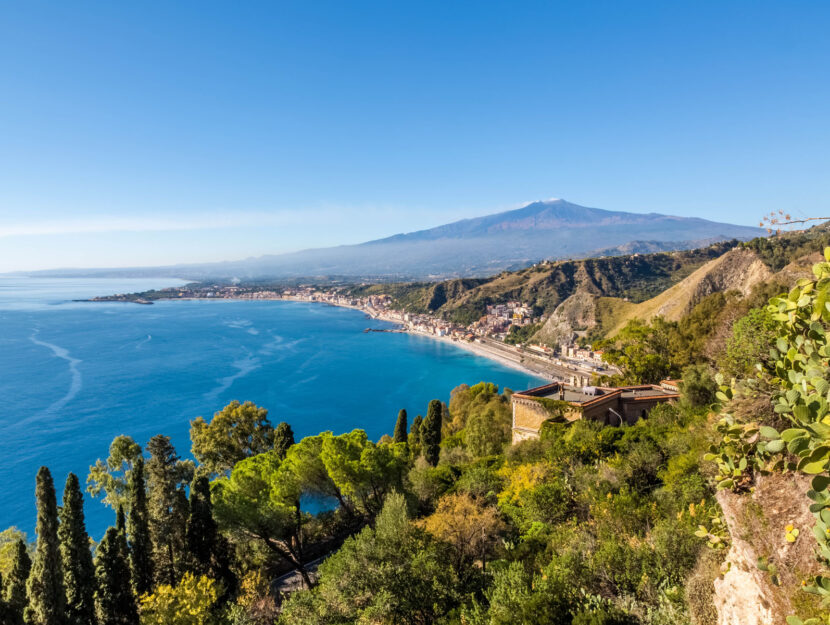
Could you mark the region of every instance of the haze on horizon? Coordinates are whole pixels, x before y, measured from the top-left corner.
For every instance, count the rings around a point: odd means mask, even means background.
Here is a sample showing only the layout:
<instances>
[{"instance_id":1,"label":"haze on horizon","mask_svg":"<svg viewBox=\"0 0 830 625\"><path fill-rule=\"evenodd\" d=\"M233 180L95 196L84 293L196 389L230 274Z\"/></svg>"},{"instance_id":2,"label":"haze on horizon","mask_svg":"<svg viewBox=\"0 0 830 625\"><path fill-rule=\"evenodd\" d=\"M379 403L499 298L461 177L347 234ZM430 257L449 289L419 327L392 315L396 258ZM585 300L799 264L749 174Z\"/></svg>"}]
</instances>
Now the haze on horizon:
<instances>
[{"instance_id":1,"label":"haze on horizon","mask_svg":"<svg viewBox=\"0 0 830 625\"><path fill-rule=\"evenodd\" d=\"M610 211L655 212L752 225L772 209L808 216L825 209L830 161L830 84L825 77L830 61L830 5L822 2L641 2L636 8L613 2L503 4L331 2L172 3L34 2L0 6L0 243L0 272L63 267L117 267L229 260L369 240L505 210L551 195Z\"/></svg>"}]
</instances>

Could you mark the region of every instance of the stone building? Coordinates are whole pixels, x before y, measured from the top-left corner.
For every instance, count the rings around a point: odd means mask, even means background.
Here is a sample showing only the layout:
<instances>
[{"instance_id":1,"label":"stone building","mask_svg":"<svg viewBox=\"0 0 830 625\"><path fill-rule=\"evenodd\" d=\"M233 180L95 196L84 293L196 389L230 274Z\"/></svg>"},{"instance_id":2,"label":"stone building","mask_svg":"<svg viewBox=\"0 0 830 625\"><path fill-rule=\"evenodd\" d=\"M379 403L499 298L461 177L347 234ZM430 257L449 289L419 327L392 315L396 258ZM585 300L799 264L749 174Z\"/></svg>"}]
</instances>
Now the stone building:
<instances>
[{"instance_id":1,"label":"stone building","mask_svg":"<svg viewBox=\"0 0 830 625\"><path fill-rule=\"evenodd\" d=\"M658 385L645 385L622 387L573 386L557 382L512 394L513 421L512 426L512 442L516 443L531 438L539 438L543 423L550 420L571 422L580 419L588 419L612 426L629 425L646 416L653 407L662 403L676 401L679 397L679 380L667 380Z\"/></svg>"}]
</instances>

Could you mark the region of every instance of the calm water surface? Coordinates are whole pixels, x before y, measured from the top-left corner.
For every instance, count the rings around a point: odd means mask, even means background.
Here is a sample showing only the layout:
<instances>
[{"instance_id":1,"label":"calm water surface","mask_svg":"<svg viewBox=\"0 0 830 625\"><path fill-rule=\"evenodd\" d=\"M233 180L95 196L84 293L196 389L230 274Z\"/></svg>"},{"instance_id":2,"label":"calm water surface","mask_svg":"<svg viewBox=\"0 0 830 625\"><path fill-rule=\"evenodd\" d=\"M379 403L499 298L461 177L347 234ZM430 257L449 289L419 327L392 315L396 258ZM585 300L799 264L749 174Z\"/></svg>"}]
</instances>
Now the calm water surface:
<instances>
[{"instance_id":1,"label":"calm water surface","mask_svg":"<svg viewBox=\"0 0 830 625\"><path fill-rule=\"evenodd\" d=\"M382 322L368 320L361 312L309 303L240 301L188 301L160 302L150 306L112 303L77 303L71 299L181 284L174 280L93 280L0 278L0 481L6 490L0 510L0 529L14 524L32 534L35 520L34 483L38 466L49 465L60 492L67 473L76 472L83 482L94 459L106 456L110 441L118 434L129 434L143 445L156 433L169 434L181 455L190 456L189 421L200 415L209 417L233 399L253 401L268 409L271 422L289 421L298 438L325 430L340 432L363 427L374 440L392 431L398 409L406 408L411 418L424 413L431 398L447 399L453 386L485 380L518 390L542 381L444 343L400 333L363 333L365 327L392 327ZM114 516L106 506L87 499L87 520L92 536L99 538Z\"/></svg>"}]
</instances>

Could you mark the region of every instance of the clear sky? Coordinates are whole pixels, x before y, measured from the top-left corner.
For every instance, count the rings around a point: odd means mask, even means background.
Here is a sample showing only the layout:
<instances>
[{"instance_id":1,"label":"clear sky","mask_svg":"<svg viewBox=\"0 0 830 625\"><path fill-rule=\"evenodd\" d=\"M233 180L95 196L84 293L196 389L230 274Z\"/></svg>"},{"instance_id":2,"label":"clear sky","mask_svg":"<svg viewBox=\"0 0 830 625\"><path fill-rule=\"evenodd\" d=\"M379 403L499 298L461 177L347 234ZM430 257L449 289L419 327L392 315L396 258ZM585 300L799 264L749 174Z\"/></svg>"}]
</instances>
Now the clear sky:
<instances>
[{"instance_id":1,"label":"clear sky","mask_svg":"<svg viewBox=\"0 0 830 625\"><path fill-rule=\"evenodd\" d=\"M752 225L772 209L813 216L830 210L830 1L778 1L438 2L272 1L49 2L23 0L0 3L0 271L57 267L146 265L229 259L365 240L512 208L531 200L555 197L600 208L688 215Z\"/></svg>"}]
</instances>

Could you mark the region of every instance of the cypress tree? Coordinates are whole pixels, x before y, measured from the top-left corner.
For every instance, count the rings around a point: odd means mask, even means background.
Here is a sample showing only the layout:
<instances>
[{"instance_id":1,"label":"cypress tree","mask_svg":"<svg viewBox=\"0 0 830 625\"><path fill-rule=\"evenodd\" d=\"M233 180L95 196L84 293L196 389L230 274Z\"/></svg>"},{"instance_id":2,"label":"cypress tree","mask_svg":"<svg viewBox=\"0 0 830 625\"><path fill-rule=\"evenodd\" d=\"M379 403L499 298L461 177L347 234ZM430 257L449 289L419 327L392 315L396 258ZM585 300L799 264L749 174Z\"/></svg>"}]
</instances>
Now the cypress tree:
<instances>
[{"instance_id":1,"label":"cypress tree","mask_svg":"<svg viewBox=\"0 0 830 625\"><path fill-rule=\"evenodd\" d=\"M66 625L89 625L95 623L94 593L95 583L95 576L89 537L86 530L83 507L83 497L78 478L71 472L67 478L63 498L63 505L60 512L60 525L58 532L63 569L66 598Z\"/></svg>"},{"instance_id":2,"label":"cypress tree","mask_svg":"<svg viewBox=\"0 0 830 625\"><path fill-rule=\"evenodd\" d=\"M53 480L48 468L42 466L38 472L36 481L37 521L36 529L37 537L36 549L29 577L27 581L27 606L24 613L25 620L28 625L63 625L65 621L65 608L66 602L61 555L58 538L58 515L55 490Z\"/></svg>"},{"instance_id":3,"label":"cypress tree","mask_svg":"<svg viewBox=\"0 0 830 625\"><path fill-rule=\"evenodd\" d=\"M439 458L441 437L442 421L442 408L440 400L431 400L428 407L427 416L421 427L421 439L423 446L423 454L426 461L432 466L436 466Z\"/></svg>"},{"instance_id":4,"label":"cypress tree","mask_svg":"<svg viewBox=\"0 0 830 625\"><path fill-rule=\"evenodd\" d=\"M11 615L4 597L2 592L3 586L3 580L2 573L0 573L0 622L4 625L9 622Z\"/></svg>"},{"instance_id":5,"label":"cypress tree","mask_svg":"<svg viewBox=\"0 0 830 625\"><path fill-rule=\"evenodd\" d=\"M120 539L119 544L122 550L122 555L123 559L128 565L128 571L129 569L129 547L127 539L126 522L126 517L123 506L119 504L116 515L116 523L115 527L119 534Z\"/></svg>"},{"instance_id":6,"label":"cypress tree","mask_svg":"<svg viewBox=\"0 0 830 625\"><path fill-rule=\"evenodd\" d=\"M11 570L5 584L5 591L4 595L9 625L24 625L24 611L27 604L26 587L31 568L31 562L26 545L21 539L15 543L13 562Z\"/></svg>"},{"instance_id":7,"label":"cypress tree","mask_svg":"<svg viewBox=\"0 0 830 625\"><path fill-rule=\"evenodd\" d=\"M410 434L413 438L412 439L412 443L416 445L421 445L421 430L423 419L421 415L417 415L413 420L412 424L410 428Z\"/></svg>"},{"instance_id":8,"label":"cypress tree","mask_svg":"<svg viewBox=\"0 0 830 625\"><path fill-rule=\"evenodd\" d=\"M115 528L120 532L126 534L126 516L124 512L123 506L119 505L116 512L116 523Z\"/></svg>"},{"instance_id":9,"label":"cypress tree","mask_svg":"<svg viewBox=\"0 0 830 625\"><path fill-rule=\"evenodd\" d=\"M189 515L186 530L187 549L190 562L190 570L197 576L206 575L210 572L212 555L215 547L217 535L217 526L212 515L209 485L208 479L204 476L198 476L191 485L189 504Z\"/></svg>"},{"instance_id":10,"label":"cypress tree","mask_svg":"<svg viewBox=\"0 0 830 625\"><path fill-rule=\"evenodd\" d=\"M398 415L394 431L393 440L396 443L403 443L407 442L407 414L405 409L401 409L398 414Z\"/></svg>"},{"instance_id":11,"label":"cypress tree","mask_svg":"<svg viewBox=\"0 0 830 625\"><path fill-rule=\"evenodd\" d=\"M182 482L189 481L186 463L181 463L168 436L156 435L150 441L147 448L151 459L147 462L148 504L151 537L153 546L153 554L155 583L173 585L177 583L179 574L186 565L184 560L186 527L188 512L188 502Z\"/></svg>"},{"instance_id":12,"label":"cypress tree","mask_svg":"<svg viewBox=\"0 0 830 625\"><path fill-rule=\"evenodd\" d=\"M237 580L230 567L230 547L224 537L219 533L218 526L213 516L211 496L209 482L206 476L198 476L190 487L189 514L186 533L187 546L191 572L198 576L207 575L223 583L226 597L234 594Z\"/></svg>"},{"instance_id":13,"label":"cypress tree","mask_svg":"<svg viewBox=\"0 0 830 625\"><path fill-rule=\"evenodd\" d=\"M131 577L135 594L139 596L151 592L153 585L153 567L152 552L144 474L144 459L140 456L136 461L130 476L128 497L129 496L130 512L127 522L127 535L129 542L129 557Z\"/></svg>"},{"instance_id":14,"label":"cypress tree","mask_svg":"<svg viewBox=\"0 0 830 625\"><path fill-rule=\"evenodd\" d=\"M96 584L95 603L99 625L137 625L139 621L137 607L130 583L129 566L123 555L126 548L123 544L125 540L123 533L111 526L106 532L98 547L95 562Z\"/></svg>"},{"instance_id":15,"label":"cypress tree","mask_svg":"<svg viewBox=\"0 0 830 625\"><path fill-rule=\"evenodd\" d=\"M284 459L289 449L295 442L292 427L286 422L280 422L275 431L274 448L279 458Z\"/></svg>"}]
</instances>

